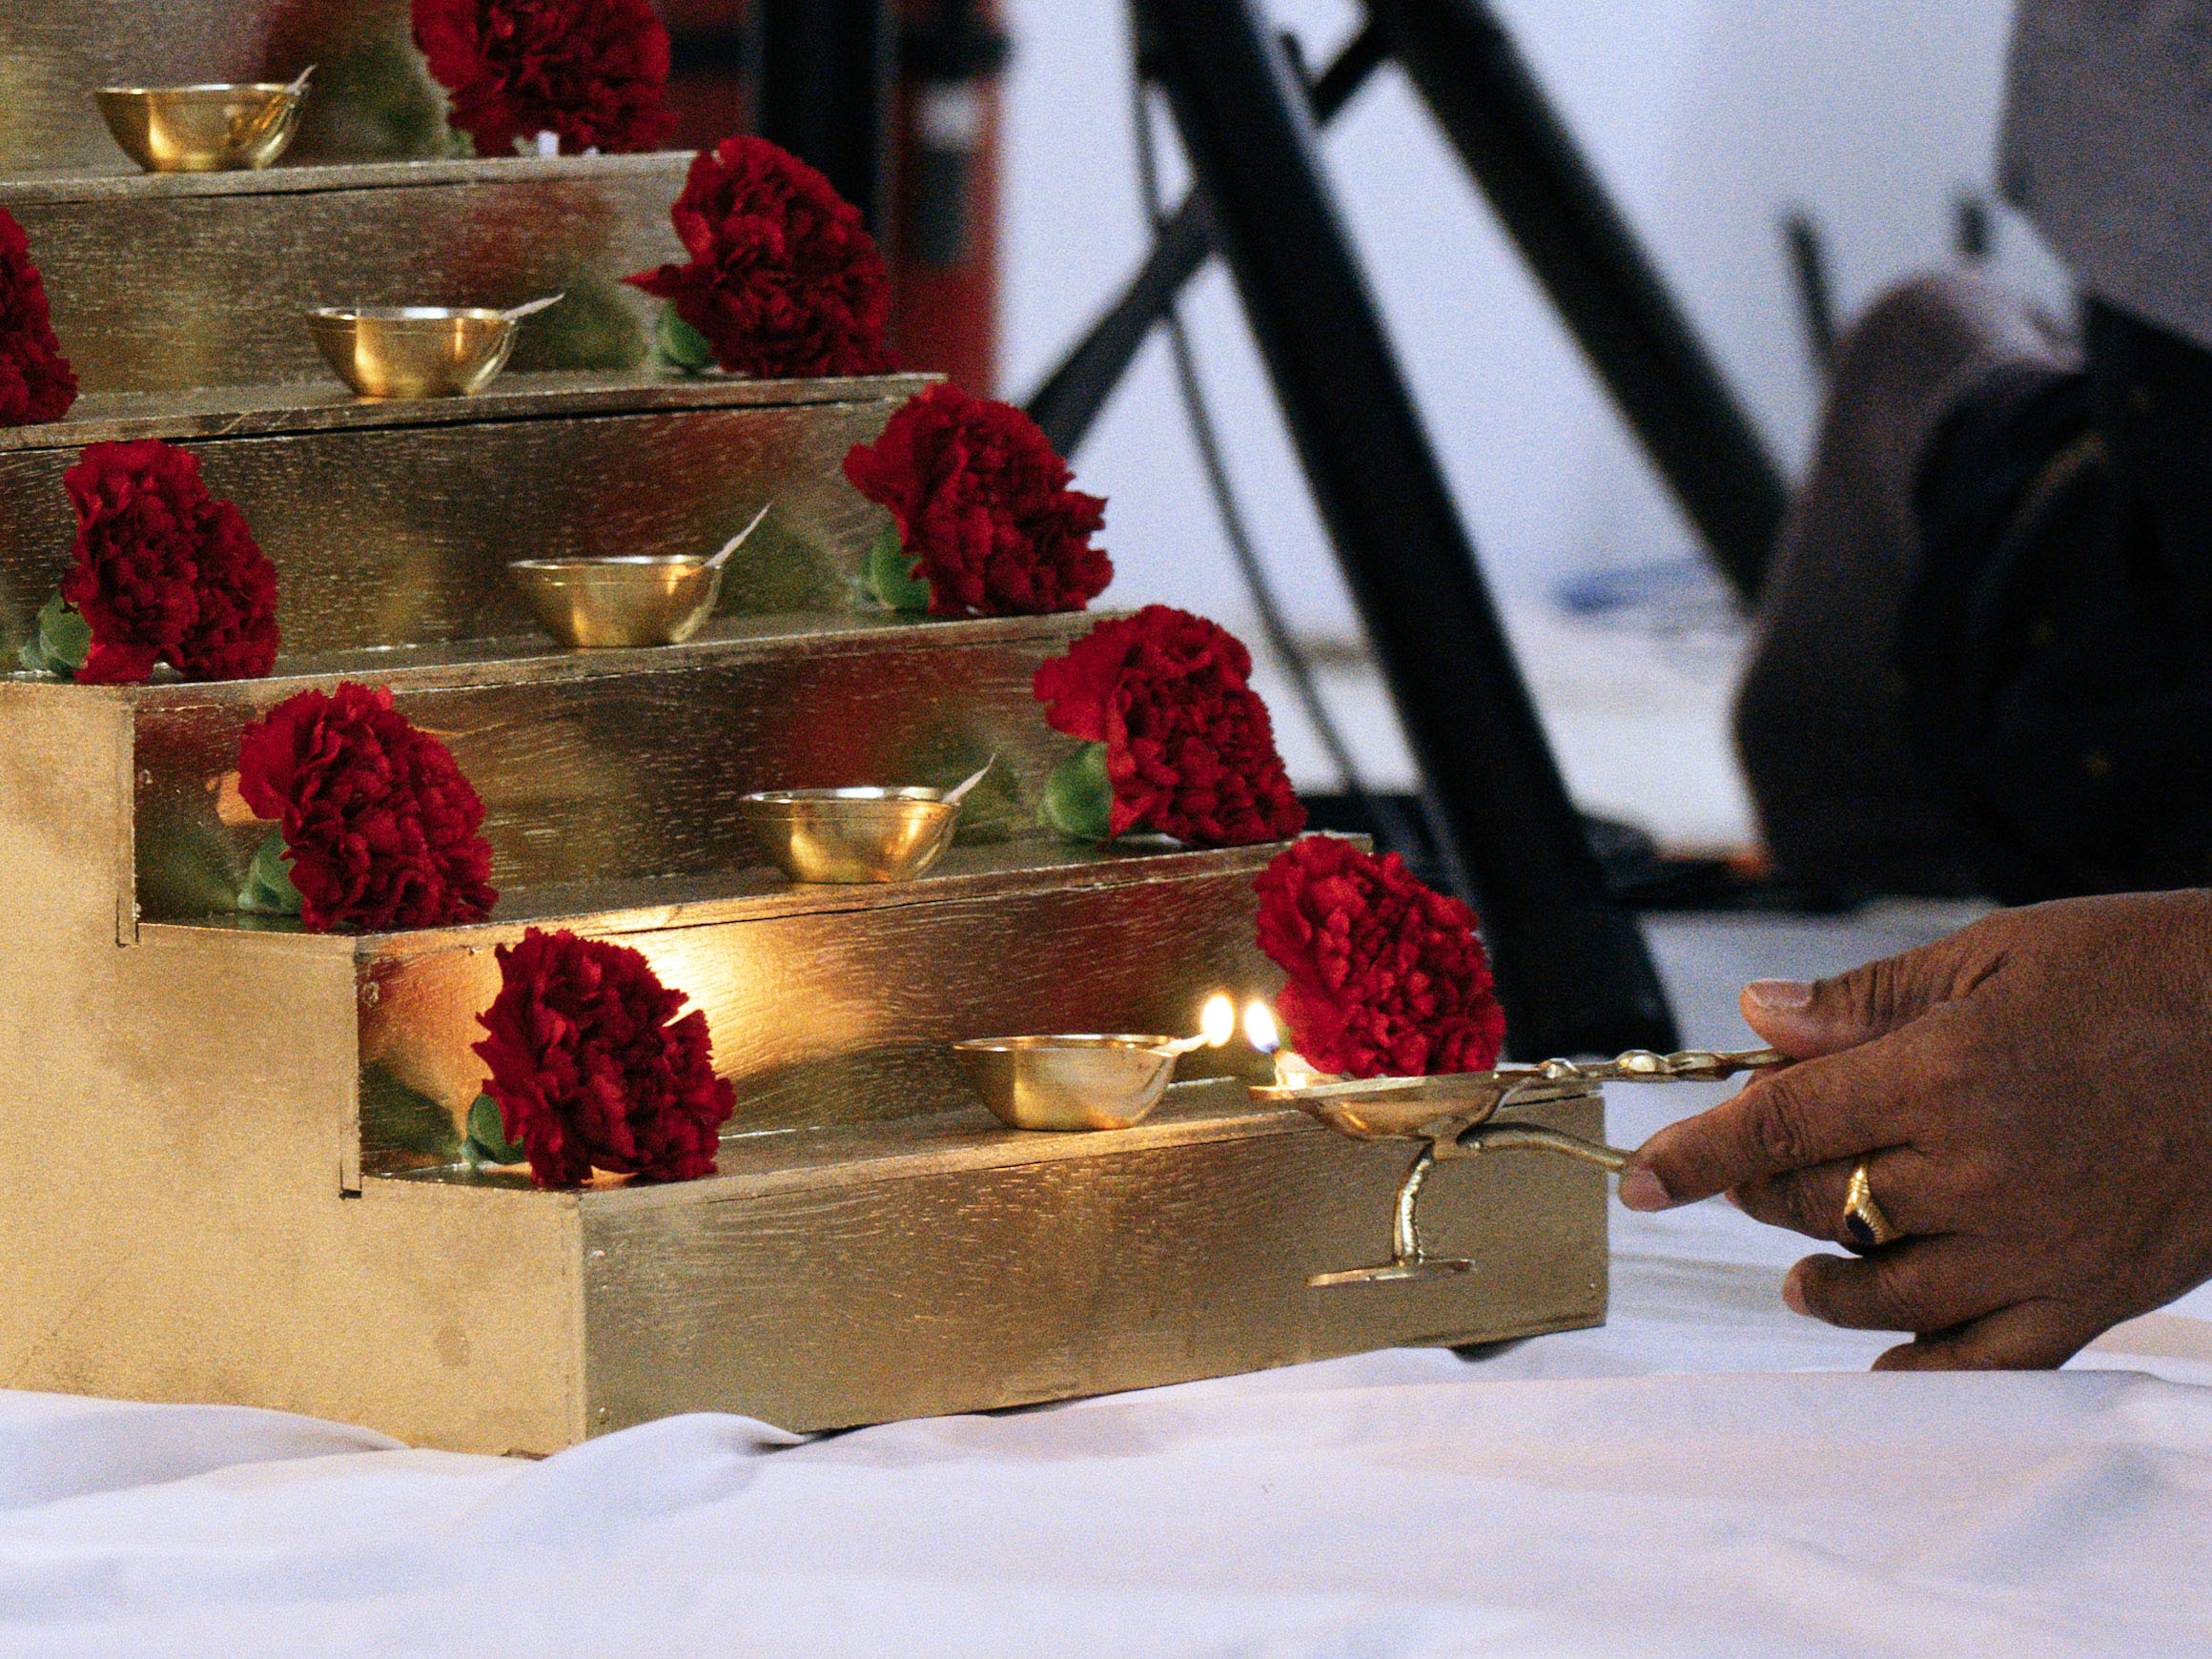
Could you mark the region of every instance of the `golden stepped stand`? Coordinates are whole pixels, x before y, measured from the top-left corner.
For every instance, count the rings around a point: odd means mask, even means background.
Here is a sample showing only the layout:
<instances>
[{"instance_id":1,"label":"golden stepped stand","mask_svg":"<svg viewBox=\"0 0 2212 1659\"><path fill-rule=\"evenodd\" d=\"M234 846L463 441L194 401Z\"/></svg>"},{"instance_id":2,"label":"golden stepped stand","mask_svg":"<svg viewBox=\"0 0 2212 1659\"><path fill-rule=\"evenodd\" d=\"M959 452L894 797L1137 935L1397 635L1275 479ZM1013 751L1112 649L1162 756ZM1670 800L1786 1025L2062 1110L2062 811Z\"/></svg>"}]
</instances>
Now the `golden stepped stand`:
<instances>
[{"instance_id":1,"label":"golden stepped stand","mask_svg":"<svg viewBox=\"0 0 2212 1659\"><path fill-rule=\"evenodd\" d=\"M1426 1185L1423 1238L1471 1270L1423 1281L1318 1289L1309 1280L1382 1252L1406 1148L1342 1138L1290 1106L1255 1101L1222 1055L1192 1055L1162 1106L1135 1127L1087 1135L1008 1131L971 1096L951 1045L968 1037L1093 1030L1185 1032L1207 994L1266 995L1277 979L1253 944L1254 876L1274 849L1070 848L1035 828L1045 778L1072 749L1031 696L1031 676L1096 616L940 622L891 617L859 597L868 546L887 521L837 468L926 379L676 380L644 368L653 311L618 278L677 256L667 217L687 156L391 161L446 148L438 104L405 46L406 0L15 0L0 17L0 203L24 222L86 395L67 422L0 432L0 633L11 656L68 565L73 525L59 477L88 441L155 437L189 444L278 566L284 656L266 681L104 688L0 675L0 1053L9 1056L10 1157L0 1158L0 1386L299 1409L460 1450L544 1452L671 1411L729 1410L809 1429L1169 1382L1402 1343L1489 1341L1600 1322L1606 1310L1606 1184L1598 1170L1559 1159L1469 1159ZM713 1178L552 1193L460 1160L461 1129L483 1071L469 1050L499 978L495 952L535 923L636 947L705 1011L738 1101ZM481 926L326 936L235 911L244 867L263 838L233 778L241 729L285 696L349 678L389 686L403 712L445 740L485 799L501 905ZM734 810L744 792L814 786L948 786L995 756L949 852L922 879L875 887L796 886L761 866ZM540 635L502 568L508 560L708 552L770 499L776 507L727 570L717 618L682 645L570 653ZM326 304L515 304L562 290L568 298L524 325L511 373L474 399L381 403L350 399L318 362L304 314ZM139 176L97 126L98 84L288 78L318 64L299 140L284 165L251 175ZM1527 1133L1601 1136L1596 1087L1567 1083L1497 1117Z\"/></svg>"},{"instance_id":2,"label":"golden stepped stand","mask_svg":"<svg viewBox=\"0 0 2212 1659\"><path fill-rule=\"evenodd\" d=\"M188 400L147 396L84 399L67 422L0 431L0 647L10 659L69 566L75 521L61 479L85 443L160 437L192 445L211 491L236 502L281 574L278 616L287 661L379 647L498 641L508 655L531 638L551 645L504 568L510 559L710 553L770 501L773 510L727 567L717 615L852 611L867 547L888 517L850 489L837 469L852 443L873 440L893 410L930 378L806 382L667 378L650 373L514 375L476 399L402 402L357 401L335 383L200 394Z\"/></svg>"},{"instance_id":3,"label":"golden stepped stand","mask_svg":"<svg viewBox=\"0 0 2212 1659\"><path fill-rule=\"evenodd\" d=\"M781 785L847 786L877 779L948 787L995 753L1001 763L963 806L962 833L970 840L1039 839L1034 811L1046 776L1075 745L1041 723L1030 687L1035 666L1089 626L1081 617L1018 618L954 625L897 621L881 612L871 616L737 620L674 647L491 657L449 649L368 655L335 670L215 686L158 686L127 690L0 685L0 701L38 708L30 699L97 699L123 710L131 736L124 763L134 779L132 902L140 921L192 921L222 910L268 829L250 820L232 782L243 728L286 696L350 676L390 686L399 711L444 740L485 801L495 884L512 904L528 905L535 890L580 881L684 877L737 870L759 861L737 814L742 794Z\"/></svg>"},{"instance_id":4,"label":"golden stepped stand","mask_svg":"<svg viewBox=\"0 0 2212 1659\"><path fill-rule=\"evenodd\" d=\"M22 223L46 283L55 327L87 392L188 392L210 386L323 379L330 374L308 331L307 313L330 305L455 304L507 308L560 291L567 299L522 326L511 369L635 369L649 361L655 302L620 279L683 256L667 215L691 158L672 154L283 167L254 173L67 176L0 184L0 204Z\"/></svg>"}]
</instances>

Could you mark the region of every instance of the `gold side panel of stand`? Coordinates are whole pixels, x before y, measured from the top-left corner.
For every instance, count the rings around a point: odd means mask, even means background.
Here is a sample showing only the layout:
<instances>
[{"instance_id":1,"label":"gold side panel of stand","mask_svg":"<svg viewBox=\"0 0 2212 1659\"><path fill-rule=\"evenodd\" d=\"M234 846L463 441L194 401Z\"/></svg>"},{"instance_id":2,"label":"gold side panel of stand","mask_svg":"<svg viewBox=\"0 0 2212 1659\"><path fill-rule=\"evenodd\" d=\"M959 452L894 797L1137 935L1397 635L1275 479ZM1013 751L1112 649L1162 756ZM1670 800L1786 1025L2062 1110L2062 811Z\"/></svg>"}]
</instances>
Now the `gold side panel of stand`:
<instances>
[{"instance_id":1,"label":"gold side panel of stand","mask_svg":"<svg viewBox=\"0 0 2212 1659\"><path fill-rule=\"evenodd\" d=\"M92 188L65 184L0 189L0 200L23 225L44 276L55 328L87 392L181 391L209 386L325 379L328 372L309 336L304 314L327 305L456 304L503 307L560 291L566 300L520 326L513 369L630 369L648 360L655 302L620 278L682 256L667 215L690 158L679 154L539 162L517 158L464 175L448 164L375 170L386 181L365 188L350 169L294 169L264 174L201 175L223 183L160 177Z\"/></svg>"},{"instance_id":2,"label":"gold side panel of stand","mask_svg":"<svg viewBox=\"0 0 2212 1659\"><path fill-rule=\"evenodd\" d=\"M731 1131L807 1127L933 1113L975 1105L947 1045L965 1037L1052 1031L1187 1032L1205 995L1224 989L1240 998L1271 992L1280 980L1253 945L1254 876L1276 849L1264 847L1180 861L1176 878L1145 879L1137 859L1092 872L1056 867L1041 878L1017 869L973 882L960 900L931 900L928 881L914 885L907 902L621 934L620 943L644 952L665 983L684 989L709 1018L717 1071L734 1080L739 1101ZM456 1125L481 1089L485 1069L470 1050L501 981L493 953L477 940L445 951L363 965L361 1060L442 1107ZM371 1174L421 1163L420 1142L398 1143L364 1123L361 1166ZM1202 1074L1206 1058L1193 1055L1184 1074ZM590 934L589 917L568 924Z\"/></svg>"},{"instance_id":3,"label":"gold side panel of stand","mask_svg":"<svg viewBox=\"0 0 2212 1659\"><path fill-rule=\"evenodd\" d=\"M870 440L919 380L903 377L851 401L775 407L705 408L585 417L537 414L526 400L502 400L503 419L476 424L346 429L194 442L210 490L236 502L279 573L279 624L285 659L392 645L543 637L503 570L508 560L710 552L768 502L774 510L727 567L718 615L840 609L853 604L867 547L887 518L846 482L838 467L853 443ZM0 450L0 646L10 663L72 558L74 515L61 480L77 456L73 448Z\"/></svg>"},{"instance_id":4,"label":"gold side panel of stand","mask_svg":"<svg viewBox=\"0 0 2212 1659\"><path fill-rule=\"evenodd\" d=\"M454 147L443 119L444 99L409 43L409 0L10 0L0 18L0 174L61 168L128 169L92 104L92 90L105 84L167 85L265 79L287 80L309 64L317 65L313 94L289 157L396 157L450 154Z\"/></svg>"},{"instance_id":5,"label":"gold side panel of stand","mask_svg":"<svg viewBox=\"0 0 2212 1659\"><path fill-rule=\"evenodd\" d=\"M130 801L128 707L117 700L0 684L0 910L10 932L0 956L0 1052L7 1063L9 1156L0 1158L0 1386L178 1402L228 1402L371 1422L403 1435L493 1450L561 1444L581 1434L581 1301L572 1203L502 1204L499 1195L426 1195L403 1213L339 1195L358 1070L353 954L346 940L234 940L218 965L199 939L118 950L113 901Z\"/></svg>"},{"instance_id":6,"label":"gold side panel of stand","mask_svg":"<svg viewBox=\"0 0 2212 1659\"><path fill-rule=\"evenodd\" d=\"M624 674L398 691L396 705L417 724L440 735L485 801L495 886L509 892L579 881L732 870L759 862L737 825L733 802L744 792L775 787L953 783L995 753L1002 764L968 802L962 832L971 838L1030 832L1044 776L1074 745L1045 726L1030 687L1035 666L1089 624L1078 616L970 632L945 627L797 641L770 655L727 659L704 646L625 656L655 663ZM236 768L241 728L297 686L262 681L226 688L204 704L143 707L138 718L137 895L143 920L191 919L228 908L265 828L240 817L219 782Z\"/></svg>"},{"instance_id":7,"label":"gold side panel of stand","mask_svg":"<svg viewBox=\"0 0 2212 1659\"><path fill-rule=\"evenodd\" d=\"M893 1179L841 1178L706 1202L654 1204L636 1194L588 1196L583 1205L586 1420L593 1434L686 1410L737 1411L800 1430L996 1407L1240 1372L1394 1345L1493 1341L1603 1322L1607 1292L1607 1184L1598 1171L1559 1158L1478 1159L1440 1174L1424 1202L1423 1226L1439 1252L1473 1259L1473 1272L1406 1283L1312 1289L1309 1275L1380 1259L1408 1148L1350 1142L1301 1118L1263 1116L1222 1139L1121 1153L1108 1135L1047 1159L989 1169L906 1170ZM1602 1137L1603 1104L1590 1098L1509 1110L1502 1117Z\"/></svg>"}]
</instances>

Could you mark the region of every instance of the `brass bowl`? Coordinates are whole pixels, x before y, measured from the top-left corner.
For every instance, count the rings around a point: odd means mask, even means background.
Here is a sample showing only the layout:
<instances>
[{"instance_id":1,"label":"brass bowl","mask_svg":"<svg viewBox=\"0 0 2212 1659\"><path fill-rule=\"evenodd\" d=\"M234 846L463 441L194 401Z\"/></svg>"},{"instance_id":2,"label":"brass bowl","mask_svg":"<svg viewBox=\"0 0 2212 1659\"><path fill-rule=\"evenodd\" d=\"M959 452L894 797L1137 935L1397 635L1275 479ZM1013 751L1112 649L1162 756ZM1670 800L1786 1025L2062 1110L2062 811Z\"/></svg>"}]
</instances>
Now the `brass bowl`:
<instances>
[{"instance_id":1,"label":"brass bowl","mask_svg":"<svg viewBox=\"0 0 2212 1659\"><path fill-rule=\"evenodd\" d=\"M510 563L507 570L543 625L564 647L588 649L658 645L681 643L694 635L711 615L721 589L723 567L709 568L705 559L658 556L636 556L591 560L526 560Z\"/></svg>"},{"instance_id":2,"label":"brass bowl","mask_svg":"<svg viewBox=\"0 0 2212 1659\"><path fill-rule=\"evenodd\" d=\"M951 842L959 817L960 805L944 800L944 790L921 788L853 788L767 791L742 796L739 812L763 853L793 881L811 883L899 882L918 877L935 864Z\"/></svg>"},{"instance_id":3,"label":"brass bowl","mask_svg":"<svg viewBox=\"0 0 2212 1659\"><path fill-rule=\"evenodd\" d=\"M1175 1074L1178 1056L1163 1036L1124 1034L1064 1034L972 1039L952 1045L976 1094L1001 1121L1015 1129L1062 1132L1123 1129L1141 1121L1157 1107Z\"/></svg>"},{"instance_id":4,"label":"brass bowl","mask_svg":"<svg viewBox=\"0 0 2212 1659\"><path fill-rule=\"evenodd\" d=\"M105 87L96 93L100 111L118 145L146 171L157 173L198 173L264 169L276 161L292 142L305 98L305 88L270 83L215 84L165 88Z\"/></svg>"},{"instance_id":5,"label":"brass bowl","mask_svg":"<svg viewBox=\"0 0 2212 1659\"><path fill-rule=\"evenodd\" d=\"M505 364L516 341L517 318L488 308L405 307L329 307L309 313L310 329L324 358L338 377L361 397L411 399L474 395L487 385Z\"/></svg>"}]
</instances>

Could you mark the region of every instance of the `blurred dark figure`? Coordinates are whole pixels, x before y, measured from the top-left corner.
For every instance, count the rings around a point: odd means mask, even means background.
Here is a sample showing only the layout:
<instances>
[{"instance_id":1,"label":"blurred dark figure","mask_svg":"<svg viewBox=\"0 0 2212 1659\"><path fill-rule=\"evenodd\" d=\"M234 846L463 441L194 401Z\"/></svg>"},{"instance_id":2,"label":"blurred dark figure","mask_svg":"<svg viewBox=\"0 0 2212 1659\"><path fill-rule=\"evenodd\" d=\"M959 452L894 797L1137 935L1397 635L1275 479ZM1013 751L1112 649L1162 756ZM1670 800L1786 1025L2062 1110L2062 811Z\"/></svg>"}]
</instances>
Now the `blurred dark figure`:
<instances>
[{"instance_id":1,"label":"blurred dark figure","mask_svg":"<svg viewBox=\"0 0 2212 1659\"><path fill-rule=\"evenodd\" d=\"M1840 343L1812 471L1782 533L1737 710L1737 737L1771 848L1798 880L1838 892L1985 891L2005 901L2202 884L2212 878L2212 1L2023 0L2016 24L2000 163L2002 187L2069 266L2081 294L2078 328L2058 329L1992 282L1960 271L1915 278L1877 301Z\"/></svg>"}]
</instances>

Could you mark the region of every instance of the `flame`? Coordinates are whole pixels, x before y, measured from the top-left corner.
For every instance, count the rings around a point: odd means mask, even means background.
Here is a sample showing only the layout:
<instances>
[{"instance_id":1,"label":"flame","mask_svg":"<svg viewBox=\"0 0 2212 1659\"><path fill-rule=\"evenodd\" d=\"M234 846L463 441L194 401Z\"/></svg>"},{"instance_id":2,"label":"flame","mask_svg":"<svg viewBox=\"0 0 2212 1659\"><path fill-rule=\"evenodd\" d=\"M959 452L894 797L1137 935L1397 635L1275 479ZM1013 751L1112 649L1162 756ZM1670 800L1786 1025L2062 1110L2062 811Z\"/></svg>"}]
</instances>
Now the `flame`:
<instances>
[{"instance_id":1,"label":"flame","mask_svg":"<svg viewBox=\"0 0 2212 1659\"><path fill-rule=\"evenodd\" d=\"M1200 1028L1208 1047L1224 1046L1236 1033L1236 1012L1233 1000L1227 994L1218 993L1206 1002L1202 1011Z\"/></svg>"},{"instance_id":2,"label":"flame","mask_svg":"<svg viewBox=\"0 0 2212 1659\"><path fill-rule=\"evenodd\" d=\"M1253 1048L1262 1054L1273 1053L1280 1045L1280 1039L1277 1025L1270 1010L1263 1001L1254 1000L1246 1008L1243 1018L1243 1028L1248 1041Z\"/></svg>"}]
</instances>

